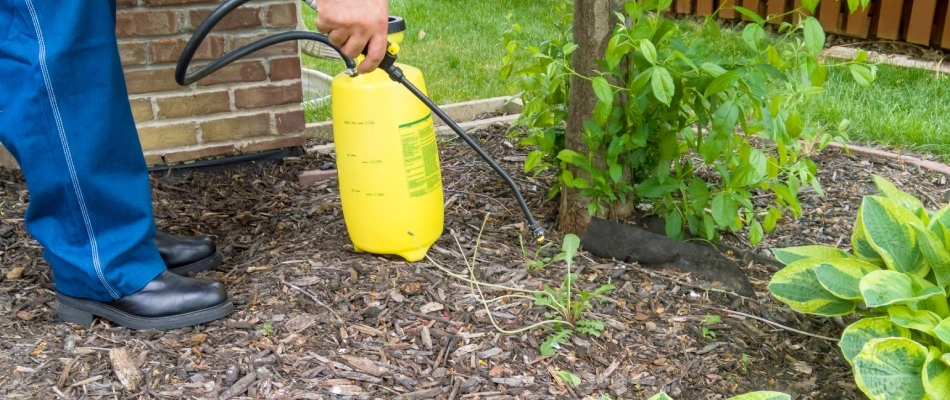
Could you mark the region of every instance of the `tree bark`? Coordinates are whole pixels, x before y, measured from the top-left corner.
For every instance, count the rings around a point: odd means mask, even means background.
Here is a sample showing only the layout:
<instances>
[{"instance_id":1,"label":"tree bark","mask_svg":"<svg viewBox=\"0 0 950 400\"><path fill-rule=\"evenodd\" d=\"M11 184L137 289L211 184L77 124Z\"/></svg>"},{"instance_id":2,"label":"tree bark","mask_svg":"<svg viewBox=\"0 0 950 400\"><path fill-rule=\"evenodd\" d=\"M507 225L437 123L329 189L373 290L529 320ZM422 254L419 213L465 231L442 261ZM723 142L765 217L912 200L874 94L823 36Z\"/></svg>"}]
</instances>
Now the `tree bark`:
<instances>
[{"instance_id":1,"label":"tree bark","mask_svg":"<svg viewBox=\"0 0 950 400\"><path fill-rule=\"evenodd\" d=\"M574 71L584 77L595 76L599 67L595 61L603 58L611 32L617 21L614 12L621 10L622 4L616 0L575 0L573 24L574 43L579 47L573 52L571 63ZM589 81L575 74L571 79L565 138L565 148L586 154L590 151L583 138L584 130L583 121L593 119L593 113L597 98ZM582 196L579 189L565 187L561 190L559 219L560 232L580 234L590 222L591 217L588 212L589 201ZM572 166L568 166L575 177L588 179L587 174ZM603 167L602 151L596 151L601 155L599 160L595 159L593 164Z\"/></svg>"}]
</instances>

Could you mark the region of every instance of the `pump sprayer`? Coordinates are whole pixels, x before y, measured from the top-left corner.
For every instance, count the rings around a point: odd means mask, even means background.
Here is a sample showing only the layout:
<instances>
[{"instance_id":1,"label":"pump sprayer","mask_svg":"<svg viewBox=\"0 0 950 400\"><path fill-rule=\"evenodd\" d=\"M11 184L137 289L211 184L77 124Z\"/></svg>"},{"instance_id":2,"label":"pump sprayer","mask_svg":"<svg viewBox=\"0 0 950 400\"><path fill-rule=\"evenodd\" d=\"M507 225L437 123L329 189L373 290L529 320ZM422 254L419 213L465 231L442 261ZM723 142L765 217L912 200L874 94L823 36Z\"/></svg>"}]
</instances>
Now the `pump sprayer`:
<instances>
[{"instance_id":1,"label":"pump sprayer","mask_svg":"<svg viewBox=\"0 0 950 400\"><path fill-rule=\"evenodd\" d=\"M278 43L295 40L312 40L325 44L341 55L347 69L332 82L334 141L336 146L342 207L349 235L357 250L383 254L397 254L412 262L422 259L425 251L441 235L444 212L438 158L429 110L440 118L487 163L508 185L527 219L530 232L539 241L543 240L544 230L532 215L515 182L464 130L426 96L422 75L416 68L396 63L399 50L398 43L390 43L378 70L368 74L359 74L354 60L346 56L322 34L308 31L290 31L264 38L241 47L230 52L191 73L186 72L199 46L216 24L230 12L250 0L228 0L215 9L197 29L185 47L176 67L175 78L179 85L188 85L253 52ZM367 106L375 101L389 101L375 108ZM401 85L413 96L392 88ZM306 0L307 4L316 9L314 0ZM421 101L425 108L413 101L413 97ZM414 237L400 238L410 231Z\"/></svg>"}]
</instances>

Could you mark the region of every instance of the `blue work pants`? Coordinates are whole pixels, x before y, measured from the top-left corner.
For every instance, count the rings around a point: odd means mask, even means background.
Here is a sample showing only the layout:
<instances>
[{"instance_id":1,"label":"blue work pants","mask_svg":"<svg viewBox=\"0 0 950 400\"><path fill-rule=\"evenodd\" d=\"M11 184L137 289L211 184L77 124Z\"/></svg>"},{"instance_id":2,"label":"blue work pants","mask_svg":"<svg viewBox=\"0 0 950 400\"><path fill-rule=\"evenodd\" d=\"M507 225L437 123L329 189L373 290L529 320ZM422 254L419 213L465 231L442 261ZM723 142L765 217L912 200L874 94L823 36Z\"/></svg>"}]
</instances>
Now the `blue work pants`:
<instances>
[{"instance_id":1,"label":"blue work pants","mask_svg":"<svg viewBox=\"0 0 950 400\"><path fill-rule=\"evenodd\" d=\"M48 0L0 0L0 140L19 162L29 188L30 200L25 219L27 229L44 247L44 256L51 265L56 290L69 296L106 302L136 292L166 269L153 241L155 231L148 174L130 108L115 36L115 0L52 1Z\"/></svg>"}]
</instances>

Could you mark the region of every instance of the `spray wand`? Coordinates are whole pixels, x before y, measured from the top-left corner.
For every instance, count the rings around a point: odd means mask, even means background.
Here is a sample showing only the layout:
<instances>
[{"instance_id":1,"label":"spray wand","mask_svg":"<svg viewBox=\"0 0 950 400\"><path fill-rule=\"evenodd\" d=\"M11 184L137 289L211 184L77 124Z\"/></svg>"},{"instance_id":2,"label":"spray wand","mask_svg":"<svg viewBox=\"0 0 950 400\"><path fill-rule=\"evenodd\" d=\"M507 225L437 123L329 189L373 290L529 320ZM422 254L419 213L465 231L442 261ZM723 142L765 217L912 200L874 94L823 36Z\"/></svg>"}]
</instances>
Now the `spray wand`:
<instances>
[{"instance_id":1,"label":"spray wand","mask_svg":"<svg viewBox=\"0 0 950 400\"><path fill-rule=\"evenodd\" d=\"M252 42L228 53L191 73L186 73L191 62L199 46L217 23L229 13L249 0L228 0L215 9L197 29L185 47L178 61L175 72L175 81L181 85L189 85L235 61L263 48L282 42L296 40L312 40L325 44L338 53L346 65L345 73L350 76L358 75L355 61L344 55L339 47L332 44L325 34L307 31L293 31L281 33ZM399 50L398 45L390 44L379 66L394 81L400 83L440 118L488 164L508 185L528 221L531 234L540 242L544 240L544 230L531 213L519 189L511 177L453 120L405 77L402 70L395 64ZM304 0L308 5L316 10L315 0Z\"/></svg>"}]
</instances>

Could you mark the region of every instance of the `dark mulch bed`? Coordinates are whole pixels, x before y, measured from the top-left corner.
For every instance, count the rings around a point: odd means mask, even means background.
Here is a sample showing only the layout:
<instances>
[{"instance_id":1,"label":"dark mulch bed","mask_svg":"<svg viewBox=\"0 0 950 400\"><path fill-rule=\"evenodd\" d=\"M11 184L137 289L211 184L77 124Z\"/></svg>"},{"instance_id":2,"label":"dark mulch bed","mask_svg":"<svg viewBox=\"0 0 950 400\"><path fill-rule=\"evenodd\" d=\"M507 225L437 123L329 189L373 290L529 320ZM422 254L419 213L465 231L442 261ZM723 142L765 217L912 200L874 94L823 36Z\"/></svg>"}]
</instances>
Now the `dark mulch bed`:
<instances>
[{"instance_id":1,"label":"dark mulch bed","mask_svg":"<svg viewBox=\"0 0 950 400\"><path fill-rule=\"evenodd\" d=\"M803 331L836 338L846 322L798 315L770 298L765 287L776 266L760 260L769 247L822 243L847 247L854 213L863 195L873 192L870 174L881 174L934 207L943 204L947 179L890 161L861 160L830 151L817 158L826 197L809 192L802 197L806 214L797 221L786 220L759 246L753 249L740 237L725 238L753 261L737 258L757 289L757 300L701 289L702 283L678 273L657 271L582 254L578 261L581 288L590 290L610 281L619 289L593 311L608 327L601 338L578 337L550 359L538 356L545 330L506 335L495 330L467 284L451 279L427 262L407 263L397 258L354 253L346 235L335 181L301 189L296 176L304 170L333 166L330 156L305 156L278 164L247 164L219 170L177 170L153 173L154 204L159 227L176 234L206 233L217 235L226 260L222 266L201 276L225 281L238 309L229 318L202 326L165 332L127 330L99 320L88 330L57 321L50 275L39 246L27 234L21 220L29 197L19 172L0 170L0 253L3 277L0 286L0 392L7 398L307 398L492 399L580 398L603 395L636 400L664 390L680 399L716 399L752 390L778 390L802 399L860 399L849 368L833 342L725 312L731 309ZM522 216L504 184L458 140L442 145L446 208L446 230L429 255L445 267L464 273L463 253L471 255L486 213L490 213L478 248L478 274L482 280L530 288L560 284L562 265L527 272L519 239ZM551 178L525 176L521 171L522 154L504 139L501 126L475 133L518 180L532 209L548 228L555 220L555 202L545 199ZM493 304L492 315L508 330L541 319L544 310L522 302ZM116 378L109 356L111 349L126 349L144 377L144 387L130 394ZM584 381L578 388L568 388L553 376L559 370L570 370ZM706 315L722 316L721 323L706 324ZM528 243L526 251L532 256L537 245Z\"/></svg>"}]
</instances>

